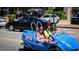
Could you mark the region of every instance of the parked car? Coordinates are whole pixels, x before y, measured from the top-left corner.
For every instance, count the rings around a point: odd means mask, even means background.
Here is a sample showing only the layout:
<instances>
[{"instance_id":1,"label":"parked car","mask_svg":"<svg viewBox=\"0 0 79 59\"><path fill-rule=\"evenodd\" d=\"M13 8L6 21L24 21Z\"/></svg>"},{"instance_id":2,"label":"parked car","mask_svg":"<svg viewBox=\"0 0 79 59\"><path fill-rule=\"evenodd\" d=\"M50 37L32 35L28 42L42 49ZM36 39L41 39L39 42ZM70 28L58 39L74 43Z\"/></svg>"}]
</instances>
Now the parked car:
<instances>
[{"instance_id":1,"label":"parked car","mask_svg":"<svg viewBox=\"0 0 79 59\"><path fill-rule=\"evenodd\" d=\"M79 24L79 12L77 13L71 17L71 24Z\"/></svg>"},{"instance_id":2,"label":"parked car","mask_svg":"<svg viewBox=\"0 0 79 59\"><path fill-rule=\"evenodd\" d=\"M33 27L35 28L38 21L38 24L39 22L38 26L41 26L42 23L43 27L46 27L47 23L47 21L36 18L32 17L25 17L27 18L22 18L17 21L9 22L6 24L5 28L9 29L11 31L15 31L13 30L18 29L22 31L25 30L29 29L30 31L32 24L33 22ZM34 29L34 30L35 30L36 29Z\"/></svg>"},{"instance_id":3,"label":"parked car","mask_svg":"<svg viewBox=\"0 0 79 59\"><path fill-rule=\"evenodd\" d=\"M0 18L0 27L4 27L6 23L5 23L4 19Z\"/></svg>"},{"instance_id":4,"label":"parked car","mask_svg":"<svg viewBox=\"0 0 79 59\"><path fill-rule=\"evenodd\" d=\"M46 14L42 16L41 15L40 19L45 19L43 20L49 21L49 19L51 23L58 23L60 19L56 14Z\"/></svg>"}]
</instances>

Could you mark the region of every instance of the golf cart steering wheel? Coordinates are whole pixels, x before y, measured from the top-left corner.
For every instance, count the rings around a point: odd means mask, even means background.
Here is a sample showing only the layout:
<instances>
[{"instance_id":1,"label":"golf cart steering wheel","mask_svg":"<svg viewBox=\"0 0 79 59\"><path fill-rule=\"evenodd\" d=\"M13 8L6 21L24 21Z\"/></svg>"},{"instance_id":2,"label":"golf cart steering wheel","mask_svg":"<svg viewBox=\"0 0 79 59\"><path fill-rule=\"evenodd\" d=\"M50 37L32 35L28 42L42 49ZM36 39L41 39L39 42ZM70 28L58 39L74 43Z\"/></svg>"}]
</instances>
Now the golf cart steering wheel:
<instances>
[{"instance_id":1,"label":"golf cart steering wheel","mask_svg":"<svg viewBox=\"0 0 79 59\"><path fill-rule=\"evenodd\" d=\"M31 24L31 28L33 32L33 25L34 25L36 29L37 25L33 22Z\"/></svg>"},{"instance_id":2,"label":"golf cart steering wheel","mask_svg":"<svg viewBox=\"0 0 79 59\"><path fill-rule=\"evenodd\" d=\"M38 21L37 23L37 27L39 27L39 23L41 28L42 27L42 23Z\"/></svg>"},{"instance_id":3,"label":"golf cart steering wheel","mask_svg":"<svg viewBox=\"0 0 79 59\"><path fill-rule=\"evenodd\" d=\"M31 24L31 28L33 32L33 24L35 27L37 31L37 28L39 28L39 23L41 28L42 26L41 22L38 21L36 25L33 21Z\"/></svg>"}]
</instances>

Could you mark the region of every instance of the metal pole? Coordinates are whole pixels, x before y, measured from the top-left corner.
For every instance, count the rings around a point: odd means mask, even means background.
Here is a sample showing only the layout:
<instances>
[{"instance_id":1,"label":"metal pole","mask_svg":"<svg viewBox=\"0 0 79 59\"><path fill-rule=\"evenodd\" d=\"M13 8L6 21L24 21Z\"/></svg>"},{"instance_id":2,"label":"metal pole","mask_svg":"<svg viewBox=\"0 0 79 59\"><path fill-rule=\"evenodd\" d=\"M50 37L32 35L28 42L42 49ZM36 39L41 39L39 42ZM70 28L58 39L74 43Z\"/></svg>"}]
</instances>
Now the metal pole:
<instances>
[{"instance_id":1,"label":"metal pole","mask_svg":"<svg viewBox=\"0 0 79 59\"><path fill-rule=\"evenodd\" d=\"M55 18L53 15L53 31L56 31L56 27Z\"/></svg>"}]
</instances>

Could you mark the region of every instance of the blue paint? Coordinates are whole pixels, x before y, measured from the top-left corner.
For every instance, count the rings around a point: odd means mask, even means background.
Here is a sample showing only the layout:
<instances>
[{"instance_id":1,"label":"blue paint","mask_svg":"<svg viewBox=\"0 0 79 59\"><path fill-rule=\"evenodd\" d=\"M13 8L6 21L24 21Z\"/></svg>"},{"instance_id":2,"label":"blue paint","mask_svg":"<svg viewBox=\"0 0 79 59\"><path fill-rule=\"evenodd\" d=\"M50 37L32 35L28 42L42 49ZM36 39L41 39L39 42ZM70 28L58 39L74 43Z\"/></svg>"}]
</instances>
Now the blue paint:
<instances>
[{"instance_id":1,"label":"blue paint","mask_svg":"<svg viewBox=\"0 0 79 59\"><path fill-rule=\"evenodd\" d=\"M54 40L54 41L58 41L59 42L55 45L58 47L63 51L72 51L79 48L79 44L72 36L65 32L61 33L56 32L53 36ZM44 44L37 42L36 33L35 31L27 30L23 32L22 39L26 46L27 44L31 49L36 50L42 51L46 51L51 47L54 45L48 44ZM30 40L25 37L29 36L31 39Z\"/></svg>"}]
</instances>

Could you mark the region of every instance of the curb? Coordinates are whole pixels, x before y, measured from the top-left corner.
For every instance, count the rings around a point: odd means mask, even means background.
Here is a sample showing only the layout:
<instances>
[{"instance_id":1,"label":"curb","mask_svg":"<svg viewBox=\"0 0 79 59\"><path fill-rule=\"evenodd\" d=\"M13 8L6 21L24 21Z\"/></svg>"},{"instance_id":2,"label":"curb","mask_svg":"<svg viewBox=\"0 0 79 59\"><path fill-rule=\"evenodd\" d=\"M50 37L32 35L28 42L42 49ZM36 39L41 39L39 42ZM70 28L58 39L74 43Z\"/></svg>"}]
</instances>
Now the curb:
<instances>
[{"instance_id":1,"label":"curb","mask_svg":"<svg viewBox=\"0 0 79 59\"><path fill-rule=\"evenodd\" d=\"M58 28L68 28L75 29L79 29L79 25L67 25L61 24L63 25L57 25Z\"/></svg>"}]
</instances>

